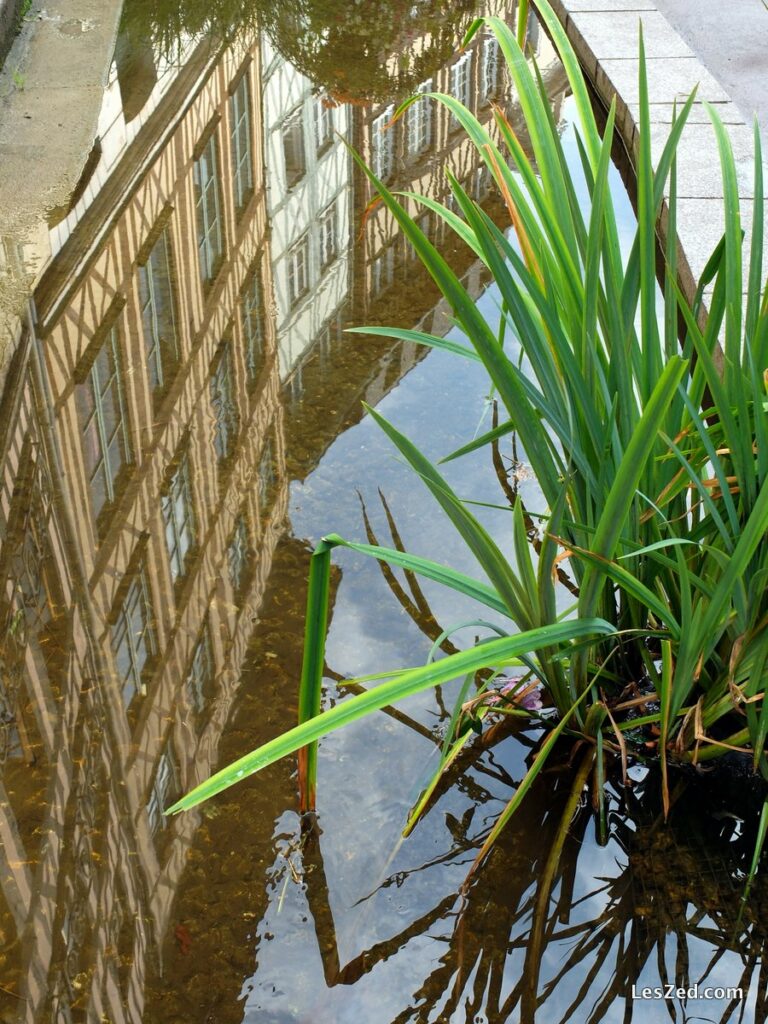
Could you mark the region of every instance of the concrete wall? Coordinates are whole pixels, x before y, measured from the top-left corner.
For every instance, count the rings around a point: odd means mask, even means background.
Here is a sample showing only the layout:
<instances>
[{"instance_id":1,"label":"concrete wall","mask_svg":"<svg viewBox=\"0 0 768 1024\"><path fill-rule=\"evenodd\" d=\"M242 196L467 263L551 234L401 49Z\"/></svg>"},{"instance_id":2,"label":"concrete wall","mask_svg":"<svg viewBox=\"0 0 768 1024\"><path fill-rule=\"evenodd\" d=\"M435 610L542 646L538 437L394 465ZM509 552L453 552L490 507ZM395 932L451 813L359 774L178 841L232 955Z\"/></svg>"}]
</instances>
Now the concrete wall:
<instances>
[{"instance_id":1,"label":"concrete wall","mask_svg":"<svg viewBox=\"0 0 768 1024\"><path fill-rule=\"evenodd\" d=\"M23 0L0 0L0 66L1 66L12 44L14 38Z\"/></svg>"}]
</instances>

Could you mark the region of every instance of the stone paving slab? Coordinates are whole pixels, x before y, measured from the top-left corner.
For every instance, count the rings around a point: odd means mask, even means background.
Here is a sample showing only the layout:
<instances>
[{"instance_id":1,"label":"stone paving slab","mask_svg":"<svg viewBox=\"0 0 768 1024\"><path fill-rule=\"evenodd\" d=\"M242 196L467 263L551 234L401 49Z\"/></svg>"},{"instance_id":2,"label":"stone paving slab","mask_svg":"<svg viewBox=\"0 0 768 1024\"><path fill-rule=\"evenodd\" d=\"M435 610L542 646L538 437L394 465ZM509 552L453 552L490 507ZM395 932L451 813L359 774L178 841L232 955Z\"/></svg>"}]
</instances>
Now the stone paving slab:
<instances>
[{"instance_id":1,"label":"stone paving slab","mask_svg":"<svg viewBox=\"0 0 768 1024\"><path fill-rule=\"evenodd\" d=\"M671 124L675 110L679 116L681 104L650 102L650 118L652 124ZM721 120L726 124L733 125L743 125L744 121L740 109L731 101L712 103ZM711 119L703 103L695 102L691 108L688 118L688 124L704 124L711 125ZM639 121L639 103L628 103L627 108L632 123L636 125Z\"/></svg>"},{"instance_id":2,"label":"stone paving slab","mask_svg":"<svg viewBox=\"0 0 768 1024\"><path fill-rule=\"evenodd\" d=\"M679 107L697 86L697 98L682 136L677 159L677 229L681 260L681 284L691 299L702 270L723 233L724 224L722 176L715 134L703 101L713 105L726 126L734 151L745 235L745 253L748 253L753 204L753 129L745 124L740 112L725 89L658 10L653 0L555 0L554 6L579 57L599 96L607 106L615 97L617 105L617 127L633 160L638 148L639 91L638 26L642 18L646 48L651 124L651 144L654 163L658 160L669 131L675 105ZM668 222L664 208L659 232L664 239Z\"/></svg>"},{"instance_id":3,"label":"stone paving slab","mask_svg":"<svg viewBox=\"0 0 768 1024\"><path fill-rule=\"evenodd\" d=\"M554 0L552 6L572 13L581 12L619 12L642 11L656 11L654 0Z\"/></svg>"},{"instance_id":4,"label":"stone paving slab","mask_svg":"<svg viewBox=\"0 0 768 1024\"><path fill-rule=\"evenodd\" d=\"M678 233L693 282L697 282L706 264L724 233L724 216L722 200L718 197L707 199L679 199L676 212ZM740 200L742 227L744 231L743 252L745 279L743 283L745 295L747 286L746 273L751 242L751 231L754 209L754 199ZM764 204L764 220L768 225L768 199ZM665 210L661 224L662 230L666 233L667 219ZM711 285L704 293L708 297L713 289Z\"/></svg>"},{"instance_id":5,"label":"stone paving slab","mask_svg":"<svg viewBox=\"0 0 768 1024\"><path fill-rule=\"evenodd\" d=\"M24 247L26 276L22 281L11 267L0 266L0 384L19 329L19 319L27 295L50 253L46 225L48 211L67 200L78 181L94 140L101 103L114 48L122 4L120 0L46 0L35 0L0 72L0 239L9 252Z\"/></svg>"},{"instance_id":6,"label":"stone paving slab","mask_svg":"<svg viewBox=\"0 0 768 1024\"><path fill-rule=\"evenodd\" d=\"M642 26L646 54L653 58L694 57L694 53L658 11L653 10L609 11L570 12L568 18L587 43L589 49L596 60L638 58L640 27Z\"/></svg>"},{"instance_id":7,"label":"stone paving slab","mask_svg":"<svg viewBox=\"0 0 768 1024\"><path fill-rule=\"evenodd\" d=\"M711 199L723 194L721 165L714 128L711 124L687 123L683 129L677 157L677 194L679 198L698 198ZM736 123L727 126L733 149L740 197L750 197L754 196L754 151L752 131L743 124ZM670 125L651 124L651 148L653 163L657 163L669 135Z\"/></svg>"},{"instance_id":8,"label":"stone paving slab","mask_svg":"<svg viewBox=\"0 0 768 1024\"><path fill-rule=\"evenodd\" d=\"M649 97L654 102L672 103L685 101L696 86L699 101L725 102L730 99L723 88L695 57L665 58L648 57L646 61ZM635 56L622 59L613 58L600 61L596 80L599 91L609 93L612 89L626 105L639 103L639 59ZM632 48L637 54L637 42Z\"/></svg>"},{"instance_id":9,"label":"stone paving slab","mask_svg":"<svg viewBox=\"0 0 768 1024\"><path fill-rule=\"evenodd\" d=\"M757 113L767 138L768 136L768 4L761 0L654 0L659 10L720 82L743 113L743 119L750 124Z\"/></svg>"}]
</instances>

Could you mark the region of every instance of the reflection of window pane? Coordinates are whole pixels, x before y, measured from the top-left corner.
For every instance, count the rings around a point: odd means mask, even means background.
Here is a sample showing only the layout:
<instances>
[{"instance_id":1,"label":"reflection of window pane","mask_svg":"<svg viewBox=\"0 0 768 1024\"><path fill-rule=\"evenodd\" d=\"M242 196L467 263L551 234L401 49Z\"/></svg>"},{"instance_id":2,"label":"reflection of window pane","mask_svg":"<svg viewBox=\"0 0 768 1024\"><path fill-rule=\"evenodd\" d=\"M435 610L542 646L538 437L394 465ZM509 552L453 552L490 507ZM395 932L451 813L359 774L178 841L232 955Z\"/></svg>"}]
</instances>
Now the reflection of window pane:
<instances>
[{"instance_id":1,"label":"reflection of window pane","mask_svg":"<svg viewBox=\"0 0 768 1024\"><path fill-rule=\"evenodd\" d=\"M90 485L94 512L98 516L108 502L114 501L118 476L123 467L132 460L118 350L119 338L117 328L113 326L96 357L86 378L78 387L77 403L80 410L84 462Z\"/></svg>"},{"instance_id":2,"label":"reflection of window pane","mask_svg":"<svg viewBox=\"0 0 768 1024\"><path fill-rule=\"evenodd\" d=\"M238 215L242 212L253 191L253 175L251 153L249 76L245 73L230 100L231 142L232 161L234 176L233 186L235 201L235 208Z\"/></svg>"},{"instance_id":3,"label":"reflection of window pane","mask_svg":"<svg viewBox=\"0 0 768 1024\"><path fill-rule=\"evenodd\" d=\"M142 677L150 659L157 651L148 586L143 566L140 566L131 580L117 614L112 630L112 645L119 682L125 705L129 706L136 693L145 694L146 680Z\"/></svg>"},{"instance_id":4,"label":"reflection of window pane","mask_svg":"<svg viewBox=\"0 0 768 1024\"><path fill-rule=\"evenodd\" d=\"M483 48L482 79L482 94L484 98L491 99L497 96L499 90L500 66L499 44L495 36L489 35L484 39Z\"/></svg>"},{"instance_id":5,"label":"reflection of window pane","mask_svg":"<svg viewBox=\"0 0 768 1024\"><path fill-rule=\"evenodd\" d=\"M264 361L264 307L259 269L255 267L252 271L242 294L241 305L245 343L246 367L249 381L252 385L257 381Z\"/></svg>"},{"instance_id":6,"label":"reflection of window pane","mask_svg":"<svg viewBox=\"0 0 768 1024\"><path fill-rule=\"evenodd\" d=\"M303 132L303 126L300 114L295 114L283 126L282 134L287 186L290 187L303 177L306 169Z\"/></svg>"},{"instance_id":7,"label":"reflection of window pane","mask_svg":"<svg viewBox=\"0 0 768 1024\"><path fill-rule=\"evenodd\" d=\"M168 820L165 814L165 809L173 804L181 794L179 779L179 774L171 741L169 740L164 751L159 758L155 775L147 806L147 810L150 832L154 837L167 826Z\"/></svg>"},{"instance_id":8,"label":"reflection of window pane","mask_svg":"<svg viewBox=\"0 0 768 1024\"><path fill-rule=\"evenodd\" d=\"M433 110L431 102L426 99L420 99L412 104L408 111L408 147L409 155L415 156L423 152L430 146L432 139L432 118ZM417 93L429 93L432 88L432 80L430 79L418 86Z\"/></svg>"},{"instance_id":9,"label":"reflection of window pane","mask_svg":"<svg viewBox=\"0 0 768 1024\"><path fill-rule=\"evenodd\" d=\"M266 514L274 498L277 473L274 442L272 437L267 437L259 462L258 473L258 488L259 506L262 514Z\"/></svg>"},{"instance_id":10,"label":"reflection of window pane","mask_svg":"<svg viewBox=\"0 0 768 1024\"><path fill-rule=\"evenodd\" d=\"M292 306L304 295L308 288L308 257L309 247L306 235L293 248L288 255L288 271L289 300Z\"/></svg>"},{"instance_id":11,"label":"reflection of window pane","mask_svg":"<svg viewBox=\"0 0 768 1024\"><path fill-rule=\"evenodd\" d=\"M315 99L314 106L316 148L319 152L332 141L333 129L333 114L332 109L326 96L320 96Z\"/></svg>"},{"instance_id":12,"label":"reflection of window pane","mask_svg":"<svg viewBox=\"0 0 768 1024\"><path fill-rule=\"evenodd\" d=\"M153 247L145 265L139 267L139 293L147 356L147 361L150 383L153 389L162 389L172 376L178 361L178 347L176 333L169 232L167 228Z\"/></svg>"},{"instance_id":13,"label":"reflection of window pane","mask_svg":"<svg viewBox=\"0 0 768 1024\"><path fill-rule=\"evenodd\" d=\"M205 283L211 282L218 270L223 254L223 236L221 220L221 204L220 185L218 174L218 150L216 133L213 132L203 152L194 165L194 175L198 246L201 275Z\"/></svg>"},{"instance_id":14,"label":"reflection of window pane","mask_svg":"<svg viewBox=\"0 0 768 1024\"><path fill-rule=\"evenodd\" d=\"M230 342L226 342L222 347L221 354L211 379L210 389L211 393L211 401L215 417L214 446L219 460L224 460L232 455L239 428L239 416L234 394L231 348Z\"/></svg>"},{"instance_id":15,"label":"reflection of window pane","mask_svg":"<svg viewBox=\"0 0 768 1024\"><path fill-rule=\"evenodd\" d=\"M336 240L336 208L334 203L321 217L320 222L320 258L321 268L325 269L336 257L337 253Z\"/></svg>"},{"instance_id":16,"label":"reflection of window pane","mask_svg":"<svg viewBox=\"0 0 768 1024\"><path fill-rule=\"evenodd\" d=\"M470 107L471 91L471 82L470 78L472 51L468 51L464 54L452 65L450 70L451 92L454 97L466 107ZM451 124L453 128L459 128L459 120L452 115Z\"/></svg>"},{"instance_id":17,"label":"reflection of window pane","mask_svg":"<svg viewBox=\"0 0 768 1024\"><path fill-rule=\"evenodd\" d=\"M161 506L165 529L166 540L172 579L177 580L185 573L187 556L194 543L194 518L188 454L184 453L170 480L167 491L161 498Z\"/></svg>"},{"instance_id":18,"label":"reflection of window pane","mask_svg":"<svg viewBox=\"0 0 768 1024\"><path fill-rule=\"evenodd\" d=\"M249 551L249 535L247 522L244 514L240 513L237 518L233 532L227 551L230 580L234 592L237 596L242 592L246 579Z\"/></svg>"},{"instance_id":19,"label":"reflection of window pane","mask_svg":"<svg viewBox=\"0 0 768 1024\"><path fill-rule=\"evenodd\" d=\"M200 716L205 710L212 696L214 676L214 664L209 627L206 620L202 635L195 648L186 681L186 691L188 703L196 715Z\"/></svg>"},{"instance_id":20,"label":"reflection of window pane","mask_svg":"<svg viewBox=\"0 0 768 1024\"><path fill-rule=\"evenodd\" d=\"M393 168L393 128L388 127L394 114L394 105L389 105L382 114L373 121L372 128L372 168L375 174L381 181L385 181L391 176Z\"/></svg>"}]
</instances>

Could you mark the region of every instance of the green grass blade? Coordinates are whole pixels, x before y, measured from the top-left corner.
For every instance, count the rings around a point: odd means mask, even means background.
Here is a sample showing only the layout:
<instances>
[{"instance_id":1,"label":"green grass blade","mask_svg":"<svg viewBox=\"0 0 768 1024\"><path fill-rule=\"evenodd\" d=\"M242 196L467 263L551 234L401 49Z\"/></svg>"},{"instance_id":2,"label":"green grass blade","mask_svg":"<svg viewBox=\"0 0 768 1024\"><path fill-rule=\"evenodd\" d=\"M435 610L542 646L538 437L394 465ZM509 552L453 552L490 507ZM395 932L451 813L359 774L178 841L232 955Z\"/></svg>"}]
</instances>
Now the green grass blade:
<instances>
[{"instance_id":1,"label":"green grass blade","mask_svg":"<svg viewBox=\"0 0 768 1024\"><path fill-rule=\"evenodd\" d=\"M630 509L635 499L638 486L649 458L658 442L659 429L676 390L685 373L687 364L678 356L669 361L652 392L623 457L600 515L592 544L593 553L606 559L612 559ZM586 574L581 588L580 611L596 606L601 588L601 573L593 569Z\"/></svg>"},{"instance_id":2,"label":"green grass blade","mask_svg":"<svg viewBox=\"0 0 768 1024\"><path fill-rule=\"evenodd\" d=\"M486 643L470 650L457 653L433 663L408 670L393 680L343 702L261 746L220 771L176 802L166 813L174 813L191 808L284 757L316 741L320 738L373 712L424 691L483 668L504 666L508 661L542 648L562 645L575 639L613 633L613 627L602 619L573 620Z\"/></svg>"},{"instance_id":3,"label":"green grass blade","mask_svg":"<svg viewBox=\"0 0 768 1024\"><path fill-rule=\"evenodd\" d=\"M481 604L494 610L508 618L510 613L504 602L492 587L455 570L425 558L394 549L348 541L335 534L329 534L323 539L331 547L340 546L375 558L416 574L450 588Z\"/></svg>"},{"instance_id":4,"label":"green grass blade","mask_svg":"<svg viewBox=\"0 0 768 1024\"><path fill-rule=\"evenodd\" d=\"M314 718L320 712L328 616L328 608L330 581L330 545L322 539L310 559L303 657L298 707L298 723L304 723ZM317 765L317 744L312 744L300 750L298 771L301 813L315 808Z\"/></svg>"},{"instance_id":5,"label":"green grass blade","mask_svg":"<svg viewBox=\"0 0 768 1024\"><path fill-rule=\"evenodd\" d=\"M479 436L472 441L439 460L438 464L443 464L463 456L479 449L508 434L513 432L515 428L513 422L508 421Z\"/></svg>"},{"instance_id":6,"label":"green grass blade","mask_svg":"<svg viewBox=\"0 0 768 1024\"><path fill-rule=\"evenodd\" d=\"M415 330L393 327L370 327L354 327L345 329L344 333L385 337L418 344L436 349L444 350L476 362L481 360L474 350L467 346L450 340Z\"/></svg>"},{"instance_id":7,"label":"green grass blade","mask_svg":"<svg viewBox=\"0 0 768 1024\"><path fill-rule=\"evenodd\" d=\"M478 520L471 514L432 464L415 446L378 412L363 403L366 410L379 425L417 473L431 492L485 572L499 596L506 604L510 614L519 628L528 629L535 625L530 598L498 546Z\"/></svg>"}]
</instances>

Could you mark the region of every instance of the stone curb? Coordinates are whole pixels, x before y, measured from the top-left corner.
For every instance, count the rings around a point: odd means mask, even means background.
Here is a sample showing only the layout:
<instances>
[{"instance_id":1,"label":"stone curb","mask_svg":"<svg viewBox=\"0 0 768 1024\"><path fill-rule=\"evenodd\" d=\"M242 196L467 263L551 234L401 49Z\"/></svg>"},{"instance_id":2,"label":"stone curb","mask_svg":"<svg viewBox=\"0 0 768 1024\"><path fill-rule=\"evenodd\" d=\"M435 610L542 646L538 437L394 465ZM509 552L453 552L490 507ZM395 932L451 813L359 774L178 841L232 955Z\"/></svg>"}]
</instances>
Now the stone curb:
<instances>
[{"instance_id":1,"label":"stone curb","mask_svg":"<svg viewBox=\"0 0 768 1024\"><path fill-rule=\"evenodd\" d=\"M0 68L2 68L5 58L12 46L16 35L19 16L22 8L23 0L0 0Z\"/></svg>"},{"instance_id":2,"label":"stone curb","mask_svg":"<svg viewBox=\"0 0 768 1024\"><path fill-rule=\"evenodd\" d=\"M50 254L47 224L49 211L67 201L77 183L95 139L100 111L118 30L122 0L48 0L44 8L35 0L0 70L0 381L19 336L20 314ZM0 0L0 4L12 3L16 0Z\"/></svg>"},{"instance_id":3,"label":"stone curb","mask_svg":"<svg viewBox=\"0 0 768 1024\"><path fill-rule=\"evenodd\" d=\"M550 0L599 98L607 107L616 97L616 124L633 164L638 151L638 69L639 25L642 20L647 61L651 124L651 147L654 167L667 138L675 103L679 108L696 85L697 97L677 152L678 201L677 226L681 287L691 300L702 272L724 229L723 192L716 138L704 102L711 103L725 124L734 149L746 247L749 243L753 201L754 132L724 89L655 6L653 0ZM662 211L660 227L663 242L666 228L666 210Z\"/></svg>"}]
</instances>

